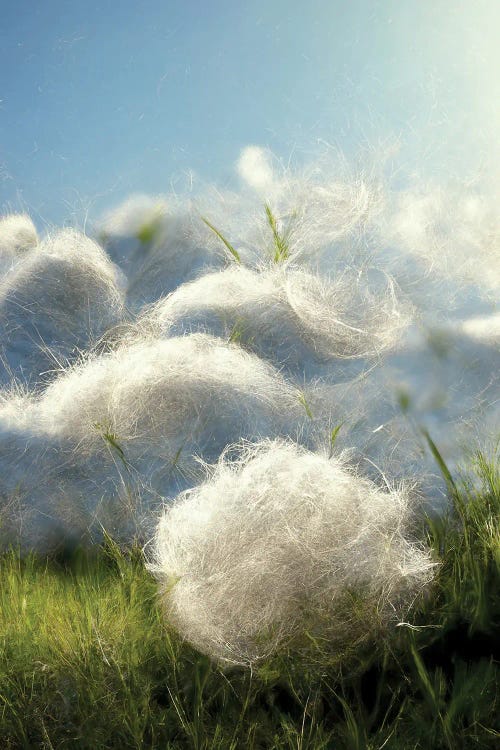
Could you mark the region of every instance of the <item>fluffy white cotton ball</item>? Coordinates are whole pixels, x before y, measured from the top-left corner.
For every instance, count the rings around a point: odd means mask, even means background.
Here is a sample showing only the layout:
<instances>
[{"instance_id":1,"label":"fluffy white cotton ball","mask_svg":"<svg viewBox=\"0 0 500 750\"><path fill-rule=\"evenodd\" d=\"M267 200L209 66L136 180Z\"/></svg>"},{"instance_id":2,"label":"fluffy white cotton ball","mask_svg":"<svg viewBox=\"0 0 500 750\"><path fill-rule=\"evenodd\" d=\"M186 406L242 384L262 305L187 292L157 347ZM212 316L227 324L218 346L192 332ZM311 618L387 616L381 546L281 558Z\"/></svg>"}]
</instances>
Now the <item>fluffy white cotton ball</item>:
<instances>
[{"instance_id":1,"label":"fluffy white cotton ball","mask_svg":"<svg viewBox=\"0 0 500 750\"><path fill-rule=\"evenodd\" d=\"M36 395L0 392L0 516L3 526L9 525L11 541L21 536L25 544L44 549L53 531L70 541L103 524L114 536L129 540L142 524L147 529L147 513L164 498L173 496L200 479L202 474L198 457L214 462L227 445L244 437L253 439L283 435L300 436L307 418L297 390L290 386L272 367L237 346L201 334L166 340L150 340L122 347L106 355L96 356L59 375L44 391ZM11 499L18 498L19 510L12 506Z\"/></svg>"},{"instance_id":2,"label":"fluffy white cotton ball","mask_svg":"<svg viewBox=\"0 0 500 750\"><path fill-rule=\"evenodd\" d=\"M332 376L336 360L371 359L394 347L408 322L408 309L397 300L393 285L389 279L383 290L374 291L356 275L345 273L331 280L299 269L267 269L257 272L237 265L223 271L207 274L192 282L183 285L166 298L147 310L138 323L137 332L151 331L155 334L173 336L199 331L204 331L238 343L245 348L272 362L276 366L297 377L327 374L324 366L329 363Z\"/></svg>"},{"instance_id":3,"label":"fluffy white cotton ball","mask_svg":"<svg viewBox=\"0 0 500 750\"><path fill-rule=\"evenodd\" d=\"M0 379L5 383L14 377L32 384L47 378L47 371L53 371L79 356L80 352L99 339L108 328L118 323L123 315L123 299L116 268L98 245L83 235L73 230L64 230L43 241L36 252L28 253L0 283Z\"/></svg>"},{"instance_id":4,"label":"fluffy white cotton ball","mask_svg":"<svg viewBox=\"0 0 500 750\"><path fill-rule=\"evenodd\" d=\"M433 574L429 556L410 536L414 509L408 492L400 487L385 491L351 471L340 458L315 454L288 442L272 441L244 447L237 461L223 456L203 484L180 495L174 504L166 509L156 532L152 568L159 578L166 615L184 638L215 659L247 665L265 656L305 630L325 636L338 645L371 633L406 606Z\"/></svg>"}]
</instances>

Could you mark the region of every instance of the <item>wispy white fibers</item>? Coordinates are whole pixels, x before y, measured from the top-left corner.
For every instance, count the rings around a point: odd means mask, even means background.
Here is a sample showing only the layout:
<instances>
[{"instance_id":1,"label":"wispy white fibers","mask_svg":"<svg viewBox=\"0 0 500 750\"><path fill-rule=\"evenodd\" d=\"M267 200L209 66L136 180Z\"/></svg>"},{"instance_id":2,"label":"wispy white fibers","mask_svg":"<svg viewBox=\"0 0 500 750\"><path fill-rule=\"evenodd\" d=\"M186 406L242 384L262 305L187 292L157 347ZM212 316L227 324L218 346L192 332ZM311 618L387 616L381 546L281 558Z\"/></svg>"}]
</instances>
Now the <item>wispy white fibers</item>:
<instances>
[{"instance_id":1,"label":"wispy white fibers","mask_svg":"<svg viewBox=\"0 0 500 750\"><path fill-rule=\"evenodd\" d=\"M408 254L422 263L429 277L440 276L453 282L464 290L468 286L478 286L484 296L496 300L500 291L500 222L498 212L498 196L486 196L477 188L454 184L441 186L434 184L417 183L403 190L389 194L385 213L380 218L382 238L396 249L400 261ZM454 306L458 307L463 300L454 300ZM402 273L395 263L395 273Z\"/></svg>"},{"instance_id":2,"label":"wispy white fibers","mask_svg":"<svg viewBox=\"0 0 500 750\"><path fill-rule=\"evenodd\" d=\"M163 497L170 497L199 479L201 471L197 457L213 462L231 441L286 435L300 438L302 425L307 419L297 391L287 384L278 372L255 356L212 337L198 334L169 340L153 340L119 348L111 353L93 358L61 375L37 397L5 396L0 415L0 494L7 505L14 489L22 498L25 511L43 508L43 515L60 525L77 511L90 527L95 521L94 515L104 524L116 496L124 506L136 504L136 519L144 518L143 514ZM114 503L113 533L127 537L131 514L121 517Z\"/></svg>"},{"instance_id":3,"label":"wispy white fibers","mask_svg":"<svg viewBox=\"0 0 500 750\"><path fill-rule=\"evenodd\" d=\"M35 250L29 253L8 273L0 280L0 377L4 383L15 377L34 385L39 378L46 379L47 371L56 369L77 356L97 339L111 326L117 323L123 316L123 299L117 281L117 270L99 246L87 237L73 230L64 230L47 239Z\"/></svg>"},{"instance_id":4,"label":"wispy white fibers","mask_svg":"<svg viewBox=\"0 0 500 750\"><path fill-rule=\"evenodd\" d=\"M130 196L121 204L105 214L99 223L98 232L100 240L104 243L109 256L127 273L141 255L146 252L147 247L161 228L168 211L168 204L166 198L161 196L156 197L140 194Z\"/></svg>"},{"instance_id":5,"label":"wispy white fibers","mask_svg":"<svg viewBox=\"0 0 500 750\"><path fill-rule=\"evenodd\" d=\"M154 542L153 570L159 578L167 617L181 635L211 657L234 663L250 664L306 630L312 637L323 636L340 649L349 642L374 634L381 625L401 613L432 574L432 565L427 554L410 538L414 507L409 492L402 488L383 490L352 472L340 458L313 454L288 442L272 441L244 447L237 461L223 456L203 484L180 495L161 517Z\"/></svg>"},{"instance_id":6,"label":"wispy white fibers","mask_svg":"<svg viewBox=\"0 0 500 750\"><path fill-rule=\"evenodd\" d=\"M100 234L111 257L123 268L128 278L127 303L133 310L167 295L184 282L192 279L209 269L224 266L224 247L204 223L199 213L189 203L182 205L172 196L170 204L163 198L149 198L145 196L135 196L105 216L100 226Z\"/></svg>"},{"instance_id":7,"label":"wispy white fibers","mask_svg":"<svg viewBox=\"0 0 500 750\"><path fill-rule=\"evenodd\" d=\"M347 270L330 280L297 268L275 266L258 272L234 264L224 271L207 274L192 282L181 286L165 299L149 309L139 322L138 330L144 332L149 329L157 334L179 335L195 331L204 331L238 343L296 376L310 375L317 372L318 365L340 359L373 358L395 346L409 318L407 308L397 300L394 284L387 278L382 289L373 289L364 275Z\"/></svg>"},{"instance_id":8,"label":"wispy white fibers","mask_svg":"<svg viewBox=\"0 0 500 750\"><path fill-rule=\"evenodd\" d=\"M192 464L192 455L196 453L211 458L218 456L228 442L233 442L240 436L279 434L303 415L298 392L286 383L275 369L238 347L203 334L163 340L152 340L122 347L73 369L48 387L39 401L37 417L47 433L72 437L83 451L102 445L102 431L113 435L126 452L141 457L156 443L161 446L162 460L169 470L175 457L178 468Z\"/></svg>"},{"instance_id":9,"label":"wispy white fibers","mask_svg":"<svg viewBox=\"0 0 500 750\"><path fill-rule=\"evenodd\" d=\"M242 179L251 187L260 192L269 192L275 185L275 177L272 165L272 156L269 152L258 146L247 146L242 151L237 163L237 170Z\"/></svg>"},{"instance_id":10,"label":"wispy white fibers","mask_svg":"<svg viewBox=\"0 0 500 750\"><path fill-rule=\"evenodd\" d=\"M23 256L26 251L33 249L37 245L38 241L37 233L32 221L29 216L22 214L12 214L0 218L0 273L5 273Z\"/></svg>"}]
</instances>

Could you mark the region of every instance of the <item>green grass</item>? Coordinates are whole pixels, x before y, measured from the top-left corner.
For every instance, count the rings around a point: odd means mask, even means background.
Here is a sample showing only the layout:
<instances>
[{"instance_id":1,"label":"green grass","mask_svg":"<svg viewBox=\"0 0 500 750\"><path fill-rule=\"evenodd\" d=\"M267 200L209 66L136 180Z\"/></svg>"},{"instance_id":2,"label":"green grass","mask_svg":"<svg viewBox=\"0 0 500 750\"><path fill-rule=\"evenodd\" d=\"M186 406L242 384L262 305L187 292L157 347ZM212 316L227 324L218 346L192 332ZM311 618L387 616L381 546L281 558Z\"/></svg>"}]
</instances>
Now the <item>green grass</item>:
<instances>
[{"instance_id":1,"label":"green grass","mask_svg":"<svg viewBox=\"0 0 500 750\"><path fill-rule=\"evenodd\" d=\"M273 243L272 247L271 256L273 263L278 264L282 263L290 258L290 245L291 225L285 231L281 231L278 227L278 222L269 204L265 202L264 207L267 222L272 234ZM237 263L241 263L240 255L234 247L220 231L205 217L201 217L202 220L224 245L232 257Z\"/></svg>"},{"instance_id":2,"label":"green grass","mask_svg":"<svg viewBox=\"0 0 500 750\"><path fill-rule=\"evenodd\" d=\"M0 558L0 748L264 748L426 749L500 748L500 474L497 462L477 453L472 472L464 479L455 477L450 487L450 512L442 518L429 519L422 532L440 564L433 589L413 607L409 623L384 632L377 643L354 647L347 653L337 655L331 646L305 636L300 651L280 653L251 673L241 669L223 670L180 640L164 621L158 604L155 582L145 568L141 551L120 549L110 540L91 552L76 551L48 560L34 555L23 559L13 551Z\"/></svg>"},{"instance_id":3,"label":"green grass","mask_svg":"<svg viewBox=\"0 0 500 750\"><path fill-rule=\"evenodd\" d=\"M272 233L274 245L273 258L274 263L282 263L290 257L289 232L280 232L278 228L278 224L269 204L265 203L265 210L267 221Z\"/></svg>"},{"instance_id":4,"label":"green grass","mask_svg":"<svg viewBox=\"0 0 500 750\"><path fill-rule=\"evenodd\" d=\"M237 263L241 263L241 259L239 254L233 246L216 227L211 224L205 217L201 217L202 220L221 241L227 249L232 257Z\"/></svg>"}]
</instances>

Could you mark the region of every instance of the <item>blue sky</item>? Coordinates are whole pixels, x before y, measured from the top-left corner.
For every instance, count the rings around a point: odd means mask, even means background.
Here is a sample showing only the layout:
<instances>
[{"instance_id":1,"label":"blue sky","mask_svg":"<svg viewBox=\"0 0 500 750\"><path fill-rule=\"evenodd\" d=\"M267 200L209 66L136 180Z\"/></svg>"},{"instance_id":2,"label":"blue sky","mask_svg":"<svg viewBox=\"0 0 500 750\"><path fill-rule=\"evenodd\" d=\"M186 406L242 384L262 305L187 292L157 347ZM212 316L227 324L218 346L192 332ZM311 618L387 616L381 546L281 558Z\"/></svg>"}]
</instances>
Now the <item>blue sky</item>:
<instances>
[{"instance_id":1,"label":"blue sky","mask_svg":"<svg viewBox=\"0 0 500 750\"><path fill-rule=\"evenodd\" d=\"M500 163L497 140L500 124L499 50L500 4L495 0L345 0L178 1L166 0L79 2L68 0L0 0L0 209L27 209L38 224L81 220L87 210L92 217L132 192L164 192L185 182L190 168L206 179L228 184L234 179L233 166L242 147L250 143L269 147L281 158L307 159L321 139L338 146L350 156L381 143L400 143L402 163L411 169L452 176Z\"/></svg>"}]
</instances>

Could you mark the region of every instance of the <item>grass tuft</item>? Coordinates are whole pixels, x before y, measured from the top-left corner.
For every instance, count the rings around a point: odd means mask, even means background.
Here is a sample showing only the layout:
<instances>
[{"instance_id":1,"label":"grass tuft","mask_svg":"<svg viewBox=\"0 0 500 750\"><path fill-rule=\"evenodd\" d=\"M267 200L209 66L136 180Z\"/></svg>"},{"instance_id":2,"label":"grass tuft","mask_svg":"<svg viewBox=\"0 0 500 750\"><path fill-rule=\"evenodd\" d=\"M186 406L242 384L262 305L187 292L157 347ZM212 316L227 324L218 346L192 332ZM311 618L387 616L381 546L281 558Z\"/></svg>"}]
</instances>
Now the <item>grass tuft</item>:
<instances>
[{"instance_id":1,"label":"grass tuft","mask_svg":"<svg viewBox=\"0 0 500 750\"><path fill-rule=\"evenodd\" d=\"M273 259L274 263L281 263L287 260L290 256L289 237L289 233L285 232L280 232L277 221L270 207L266 202L265 206L265 210L268 223L273 235L274 245L274 254Z\"/></svg>"}]
</instances>

